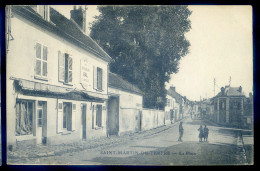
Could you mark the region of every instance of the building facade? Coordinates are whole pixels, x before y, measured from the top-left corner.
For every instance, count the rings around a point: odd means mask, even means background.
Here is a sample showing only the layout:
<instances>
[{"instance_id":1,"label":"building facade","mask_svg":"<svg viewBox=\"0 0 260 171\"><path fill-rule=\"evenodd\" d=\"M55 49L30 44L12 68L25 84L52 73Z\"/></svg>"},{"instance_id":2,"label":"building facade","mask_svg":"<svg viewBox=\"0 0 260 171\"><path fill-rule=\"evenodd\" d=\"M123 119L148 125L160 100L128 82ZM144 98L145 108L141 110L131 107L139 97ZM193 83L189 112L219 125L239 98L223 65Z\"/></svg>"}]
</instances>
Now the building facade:
<instances>
[{"instance_id":1,"label":"building facade","mask_svg":"<svg viewBox=\"0 0 260 171\"><path fill-rule=\"evenodd\" d=\"M220 92L213 98L214 110L214 121L217 123L229 126L241 128L243 124L244 110L245 95L242 92L242 87L236 87L224 86L226 87L222 87Z\"/></svg>"},{"instance_id":2,"label":"building facade","mask_svg":"<svg viewBox=\"0 0 260 171\"><path fill-rule=\"evenodd\" d=\"M143 96L143 92L135 86L128 82L118 75L113 73L109 73L109 85L108 89L109 95L108 104L108 108L107 127L108 135L119 135L132 133L142 131L142 114Z\"/></svg>"},{"instance_id":3,"label":"building facade","mask_svg":"<svg viewBox=\"0 0 260 171\"><path fill-rule=\"evenodd\" d=\"M167 103L165 109L165 114L167 119L169 119L171 123L173 123L180 120L184 118L184 116L188 115L188 114L190 111L191 110L189 102L186 98L186 97L181 96L178 92L177 93L175 87L172 86L168 89L166 99L167 97Z\"/></svg>"},{"instance_id":4,"label":"building facade","mask_svg":"<svg viewBox=\"0 0 260 171\"><path fill-rule=\"evenodd\" d=\"M7 27L6 26L7 58L6 88L7 96L7 144L10 148L16 145L20 142L47 143L61 143L71 141L91 139L106 136L106 124L108 92L108 74L109 64L112 60L90 37L86 36L81 27L74 21L73 17L69 20L52 8L46 5L37 6L34 5L30 6L17 6L7 7L6 17ZM78 11L85 12L81 9L73 9Z\"/></svg>"}]
</instances>

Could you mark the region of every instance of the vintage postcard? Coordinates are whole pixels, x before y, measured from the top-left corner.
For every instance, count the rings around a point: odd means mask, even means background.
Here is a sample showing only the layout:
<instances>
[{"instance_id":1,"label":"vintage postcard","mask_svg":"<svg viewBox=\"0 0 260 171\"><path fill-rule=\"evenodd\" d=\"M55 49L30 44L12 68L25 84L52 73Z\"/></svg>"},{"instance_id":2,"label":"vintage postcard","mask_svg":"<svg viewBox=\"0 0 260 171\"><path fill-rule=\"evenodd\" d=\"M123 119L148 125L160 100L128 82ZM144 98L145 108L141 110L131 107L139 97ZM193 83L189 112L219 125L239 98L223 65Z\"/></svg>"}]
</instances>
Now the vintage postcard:
<instances>
[{"instance_id":1,"label":"vintage postcard","mask_svg":"<svg viewBox=\"0 0 260 171\"><path fill-rule=\"evenodd\" d=\"M7 165L147 165L168 166L219 165L253 165L254 144L253 91L253 51L252 28L252 6L232 6L140 5L136 6L110 5L7 5L6 9L6 85Z\"/></svg>"}]
</instances>

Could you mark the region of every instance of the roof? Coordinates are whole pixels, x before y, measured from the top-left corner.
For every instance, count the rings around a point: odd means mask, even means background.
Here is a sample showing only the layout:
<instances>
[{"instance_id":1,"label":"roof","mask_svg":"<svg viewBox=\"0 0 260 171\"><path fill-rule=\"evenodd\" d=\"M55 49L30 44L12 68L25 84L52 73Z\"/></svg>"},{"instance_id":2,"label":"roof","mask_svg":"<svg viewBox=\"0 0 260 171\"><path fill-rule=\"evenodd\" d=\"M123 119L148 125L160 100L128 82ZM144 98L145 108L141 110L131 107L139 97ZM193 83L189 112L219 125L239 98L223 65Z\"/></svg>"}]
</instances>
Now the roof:
<instances>
[{"instance_id":1,"label":"roof","mask_svg":"<svg viewBox=\"0 0 260 171\"><path fill-rule=\"evenodd\" d=\"M142 95L144 94L139 88L125 80L119 75L110 72L109 75L109 87L120 89L133 93L139 94Z\"/></svg>"},{"instance_id":2,"label":"roof","mask_svg":"<svg viewBox=\"0 0 260 171\"><path fill-rule=\"evenodd\" d=\"M45 20L34 10L29 6L12 6L12 12L19 15L28 20L39 26L60 36L66 39L77 46L82 48L88 51L98 57L104 60L109 62L113 60L95 41L88 36L84 34L78 26L73 21L68 19L64 16L54 9L50 7L50 19L51 23Z\"/></svg>"},{"instance_id":3,"label":"roof","mask_svg":"<svg viewBox=\"0 0 260 171\"><path fill-rule=\"evenodd\" d=\"M174 90L170 88L167 90L167 94L172 97L176 99L176 102L181 104L182 103L182 99L183 97L178 93Z\"/></svg>"},{"instance_id":4,"label":"roof","mask_svg":"<svg viewBox=\"0 0 260 171\"><path fill-rule=\"evenodd\" d=\"M225 95L224 96L242 96L246 96L241 92L239 91L240 87L233 87L228 86L224 87L224 89ZM223 96L222 93L221 91L214 97L219 97ZM241 89L242 91L242 88Z\"/></svg>"}]
</instances>

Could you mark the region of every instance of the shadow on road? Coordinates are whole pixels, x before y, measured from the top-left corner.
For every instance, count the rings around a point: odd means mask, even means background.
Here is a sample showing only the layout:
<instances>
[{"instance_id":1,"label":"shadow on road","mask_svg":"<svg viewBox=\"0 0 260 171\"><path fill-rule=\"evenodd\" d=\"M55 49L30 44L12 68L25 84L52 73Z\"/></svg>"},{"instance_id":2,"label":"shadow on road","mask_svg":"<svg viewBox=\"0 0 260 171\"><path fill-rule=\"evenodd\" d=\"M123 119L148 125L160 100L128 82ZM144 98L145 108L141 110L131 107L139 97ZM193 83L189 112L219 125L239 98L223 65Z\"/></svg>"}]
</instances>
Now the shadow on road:
<instances>
[{"instance_id":1,"label":"shadow on road","mask_svg":"<svg viewBox=\"0 0 260 171\"><path fill-rule=\"evenodd\" d=\"M246 162L240 156L241 150L236 145L221 143L223 144L198 143L200 142L189 141L191 142L185 142L178 144L165 148L158 148L145 154L138 151L138 154L130 156L114 157L112 156L97 157L92 160L83 160L86 161L97 162L102 164L125 165L226 165L239 164L243 164ZM160 154L157 152L162 152Z\"/></svg>"}]
</instances>

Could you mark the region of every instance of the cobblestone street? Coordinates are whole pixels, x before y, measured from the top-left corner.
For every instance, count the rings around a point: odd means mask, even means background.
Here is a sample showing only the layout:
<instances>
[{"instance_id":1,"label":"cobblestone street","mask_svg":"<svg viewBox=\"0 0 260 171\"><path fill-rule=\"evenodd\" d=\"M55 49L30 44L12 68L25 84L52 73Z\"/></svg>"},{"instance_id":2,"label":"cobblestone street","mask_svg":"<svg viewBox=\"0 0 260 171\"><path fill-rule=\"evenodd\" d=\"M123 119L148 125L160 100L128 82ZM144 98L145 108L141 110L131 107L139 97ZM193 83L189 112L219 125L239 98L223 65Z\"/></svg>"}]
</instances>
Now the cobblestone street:
<instances>
[{"instance_id":1,"label":"cobblestone street","mask_svg":"<svg viewBox=\"0 0 260 171\"><path fill-rule=\"evenodd\" d=\"M23 157L10 157L8 161L9 164L15 163L36 164L78 164L97 165L101 164L108 165L173 165L223 165L236 164L234 165L246 164L251 160L246 157L242 142L237 131L229 128L219 127L201 120L193 120L189 118L183 121L184 133L183 142L178 142L178 128L179 122L172 125L159 128L144 132L131 135L101 139L97 141L58 146L46 147L41 147L37 150L46 150L41 152L30 154L28 149L27 157L25 153ZM209 129L209 142L199 142L197 129L199 128L200 124L207 124ZM59 148L55 152L54 148Z\"/></svg>"}]
</instances>

